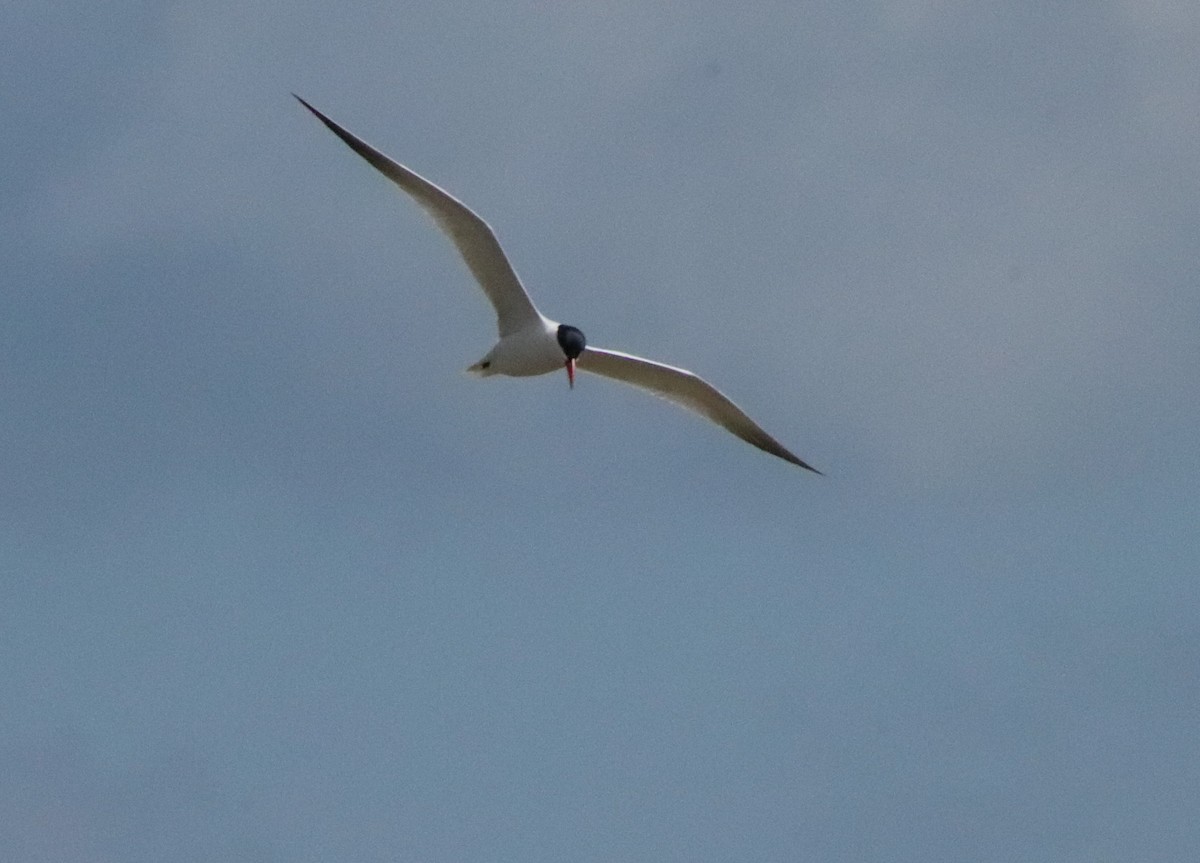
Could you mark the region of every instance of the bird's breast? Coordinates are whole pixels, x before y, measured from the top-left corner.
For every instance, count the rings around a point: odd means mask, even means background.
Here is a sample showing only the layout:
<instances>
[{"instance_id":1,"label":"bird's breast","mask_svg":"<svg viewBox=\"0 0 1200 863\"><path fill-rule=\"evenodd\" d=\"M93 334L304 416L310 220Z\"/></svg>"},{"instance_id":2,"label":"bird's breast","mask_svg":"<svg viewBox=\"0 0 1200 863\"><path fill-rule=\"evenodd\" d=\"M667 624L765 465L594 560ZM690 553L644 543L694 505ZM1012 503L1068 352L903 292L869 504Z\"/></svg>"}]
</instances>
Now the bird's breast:
<instances>
[{"instance_id":1,"label":"bird's breast","mask_svg":"<svg viewBox=\"0 0 1200 863\"><path fill-rule=\"evenodd\" d=\"M541 326L529 327L510 334L498 342L489 355L494 373L512 376L533 376L560 370L564 365L565 357L556 337L557 325L544 320Z\"/></svg>"}]
</instances>

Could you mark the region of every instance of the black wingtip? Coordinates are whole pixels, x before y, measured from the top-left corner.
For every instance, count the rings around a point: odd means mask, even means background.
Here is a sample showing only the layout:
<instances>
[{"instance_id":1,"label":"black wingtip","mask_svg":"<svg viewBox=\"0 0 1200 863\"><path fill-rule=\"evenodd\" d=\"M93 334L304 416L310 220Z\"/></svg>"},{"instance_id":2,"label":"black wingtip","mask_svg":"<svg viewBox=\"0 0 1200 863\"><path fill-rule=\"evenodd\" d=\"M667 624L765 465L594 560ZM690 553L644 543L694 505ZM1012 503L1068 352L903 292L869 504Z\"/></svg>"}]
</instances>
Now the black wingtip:
<instances>
[{"instance_id":1,"label":"black wingtip","mask_svg":"<svg viewBox=\"0 0 1200 863\"><path fill-rule=\"evenodd\" d=\"M794 463L799 466L820 476L826 476L823 472L797 458Z\"/></svg>"},{"instance_id":2,"label":"black wingtip","mask_svg":"<svg viewBox=\"0 0 1200 863\"><path fill-rule=\"evenodd\" d=\"M303 98L294 92L290 94L311 113L327 125L330 121L319 111Z\"/></svg>"}]
</instances>

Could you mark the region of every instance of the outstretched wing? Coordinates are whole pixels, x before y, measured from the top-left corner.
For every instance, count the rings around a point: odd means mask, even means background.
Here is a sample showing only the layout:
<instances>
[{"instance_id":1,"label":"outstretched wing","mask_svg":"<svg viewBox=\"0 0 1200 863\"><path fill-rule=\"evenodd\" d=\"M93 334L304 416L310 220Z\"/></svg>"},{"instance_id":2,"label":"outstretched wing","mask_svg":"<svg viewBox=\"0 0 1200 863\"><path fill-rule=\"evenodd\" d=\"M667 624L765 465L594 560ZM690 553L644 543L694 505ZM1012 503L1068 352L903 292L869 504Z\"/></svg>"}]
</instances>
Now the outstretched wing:
<instances>
[{"instance_id":1,"label":"outstretched wing","mask_svg":"<svg viewBox=\"0 0 1200 863\"><path fill-rule=\"evenodd\" d=\"M467 206L439 187L380 152L327 117L300 97L296 99L353 150L415 200L451 239L496 311L500 338L538 321L541 317L504 252L490 226Z\"/></svg>"},{"instance_id":2,"label":"outstretched wing","mask_svg":"<svg viewBox=\"0 0 1200 863\"><path fill-rule=\"evenodd\" d=\"M797 457L766 432L732 401L709 383L689 371L621 352L596 348L588 346L578 358L577 365L582 370L614 379L642 388L700 414L756 447L798 466L817 473L822 473Z\"/></svg>"}]
</instances>

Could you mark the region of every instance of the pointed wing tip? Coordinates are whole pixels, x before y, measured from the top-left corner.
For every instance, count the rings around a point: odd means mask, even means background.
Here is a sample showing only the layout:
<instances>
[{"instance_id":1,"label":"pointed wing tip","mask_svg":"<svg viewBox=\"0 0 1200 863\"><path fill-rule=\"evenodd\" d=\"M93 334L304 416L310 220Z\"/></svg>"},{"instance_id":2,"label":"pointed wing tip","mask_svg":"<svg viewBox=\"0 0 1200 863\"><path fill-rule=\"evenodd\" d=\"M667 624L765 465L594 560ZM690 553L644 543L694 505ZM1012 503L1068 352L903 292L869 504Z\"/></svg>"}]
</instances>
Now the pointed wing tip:
<instances>
[{"instance_id":1,"label":"pointed wing tip","mask_svg":"<svg viewBox=\"0 0 1200 863\"><path fill-rule=\"evenodd\" d=\"M290 94L303 106L311 113L328 126L331 125L331 121L311 104L306 100L293 92Z\"/></svg>"},{"instance_id":2,"label":"pointed wing tip","mask_svg":"<svg viewBox=\"0 0 1200 863\"><path fill-rule=\"evenodd\" d=\"M823 472L800 459L789 453L790 458L784 458L789 462L820 476L826 476Z\"/></svg>"}]
</instances>

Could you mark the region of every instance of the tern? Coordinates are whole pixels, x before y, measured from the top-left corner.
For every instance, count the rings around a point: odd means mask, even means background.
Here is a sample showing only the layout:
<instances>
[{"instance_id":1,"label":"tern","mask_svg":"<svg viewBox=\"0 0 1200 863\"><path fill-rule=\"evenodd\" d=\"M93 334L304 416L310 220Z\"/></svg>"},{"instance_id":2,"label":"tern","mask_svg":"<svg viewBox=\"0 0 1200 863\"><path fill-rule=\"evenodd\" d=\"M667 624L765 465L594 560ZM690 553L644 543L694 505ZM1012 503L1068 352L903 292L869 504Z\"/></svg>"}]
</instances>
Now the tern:
<instances>
[{"instance_id":1,"label":"tern","mask_svg":"<svg viewBox=\"0 0 1200 863\"><path fill-rule=\"evenodd\" d=\"M454 196L350 133L296 94L295 98L349 147L412 198L450 238L496 311L499 339L493 348L467 371L480 376L503 375L519 377L546 374L566 367L569 385L573 389L576 368L636 386L700 414L753 446L809 471L822 473L790 452L715 387L692 372L619 351L590 346L580 328L550 320L537 310L489 224Z\"/></svg>"}]
</instances>

